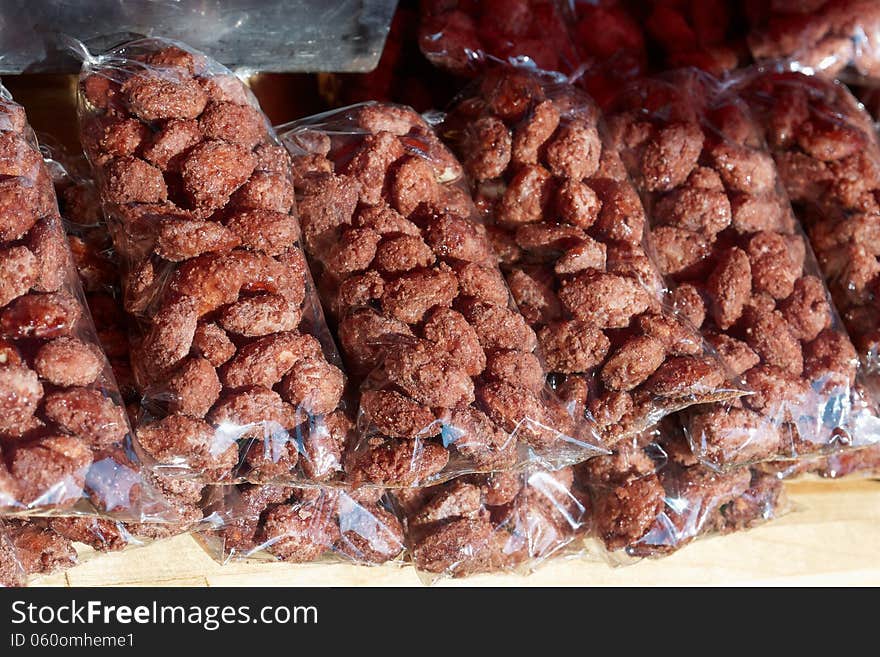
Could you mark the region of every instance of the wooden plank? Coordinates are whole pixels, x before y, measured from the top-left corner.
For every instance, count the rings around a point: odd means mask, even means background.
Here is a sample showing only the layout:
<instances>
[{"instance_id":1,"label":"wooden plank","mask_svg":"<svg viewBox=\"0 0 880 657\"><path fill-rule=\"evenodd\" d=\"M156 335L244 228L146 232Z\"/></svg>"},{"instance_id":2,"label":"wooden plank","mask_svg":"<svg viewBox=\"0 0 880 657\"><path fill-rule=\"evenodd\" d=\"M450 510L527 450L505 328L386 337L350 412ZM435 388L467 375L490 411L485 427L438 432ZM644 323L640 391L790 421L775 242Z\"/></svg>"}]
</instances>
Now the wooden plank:
<instances>
[{"instance_id":1,"label":"wooden plank","mask_svg":"<svg viewBox=\"0 0 880 657\"><path fill-rule=\"evenodd\" d=\"M699 539L677 553L662 559L646 560L622 567L612 567L597 555L553 560L527 577L509 574L477 576L460 580L443 580L441 586L534 586L731 585L880 585L880 481L851 480L836 482L797 482L787 485L796 510L778 520L737 535ZM190 536L181 536L140 548L93 558L67 572L37 579L35 584L49 586L359 586L421 586L421 582L412 568L405 566L360 567L343 564L232 563L222 566L213 561Z\"/></svg>"}]
</instances>

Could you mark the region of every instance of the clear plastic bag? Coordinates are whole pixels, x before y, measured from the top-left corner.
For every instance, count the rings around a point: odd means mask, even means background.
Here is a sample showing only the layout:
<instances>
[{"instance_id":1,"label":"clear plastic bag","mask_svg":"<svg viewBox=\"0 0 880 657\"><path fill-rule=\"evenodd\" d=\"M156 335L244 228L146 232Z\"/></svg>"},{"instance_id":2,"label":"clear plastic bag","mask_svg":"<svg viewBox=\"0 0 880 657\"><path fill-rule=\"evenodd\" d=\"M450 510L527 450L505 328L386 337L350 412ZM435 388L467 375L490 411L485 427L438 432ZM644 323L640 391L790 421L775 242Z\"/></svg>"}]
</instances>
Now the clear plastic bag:
<instances>
[{"instance_id":1,"label":"clear plastic bag","mask_svg":"<svg viewBox=\"0 0 880 657\"><path fill-rule=\"evenodd\" d=\"M0 587L21 587L26 585L29 577L48 574L75 566L78 561L77 554L72 542L49 527L45 519L0 519ZM83 521L112 525L113 521L94 518L84 518ZM79 521L79 518L59 518L65 521L70 520Z\"/></svg>"},{"instance_id":2,"label":"clear plastic bag","mask_svg":"<svg viewBox=\"0 0 880 657\"><path fill-rule=\"evenodd\" d=\"M208 553L222 563L237 560L275 560L300 563L313 562L346 562L364 565L377 565L398 560L404 549L403 529L400 520L391 508L384 491L376 486L354 490L325 487L297 488L268 485L259 486L245 485L216 487L209 496L206 506L206 520L196 536Z\"/></svg>"},{"instance_id":3,"label":"clear plastic bag","mask_svg":"<svg viewBox=\"0 0 880 657\"><path fill-rule=\"evenodd\" d=\"M759 61L770 59L788 59L800 69L833 77L842 76L850 80L880 80L880 6L873 0L792 0L784 2L766 2L762 0L750 0L747 4L747 13L751 24L748 36L749 47L755 59Z\"/></svg>"},{"instance_id":4,"label":"clear plastic bag","mask_svg":"<svg viewBox=\"0 0 880 657\"><path fill-rule=\"evenodd\" d=\"M880 264L877 238L880 234L880 205L874 194L880 190L880 142L870 117L842 83L778 69L745 71L735 82L760 123L797 216L806 231L836 306L859 354L871 392L880 400Z\"/></svg>"},{"instance_id":5,"label":"clear plastic bag","mask_svg":"<svg viewBox=\"0 0 880 657\"><path fill-rule=\"evenodd\" d=\"M719 473L701 464L694 458L676 421L672 419L637 438L618 446L613 455L600 457L576 468L576 482L590 492L592 536L599 540L613 563L627 563L629 557L652 557L668 555L699 537L711 533L729 533L742 530L786 513L788 506L782 482L771 474L747 467Z\"/></svg>"},{"instance_id":6,"label":"clear plastic bag","mask_svg":"<svg viewBox=\"0 0 880 657\"><path fill-rule=\"evenodd\" d=\"M133 453L130 428L119 393L88 312L65 237L50 176L22 107L14 103L4 88L0 100L0 161L4 178L0 192L0 364L0 506L3 513L20 515L99 514L139 521L173 520L173 513L156 490L148 484Z\"/></svg>"},{"instance_id":7,"label":"clear plastic bag","mask_svg":"<svg viewBox=\"0 0 880 657\"><path fill-rule=\"evenodd\" d=\"M301 249L288 157L246 86L228 70L185 45L159 39L144 39L124 44L98 57L86 54L78 90L81 137L95 176L105 215L123 271L125 304L134 325L131 352L135 381L142 396L137 425L138 442L156 470L168 476L190 477L206 483L245 481L338 481L351 428L344 396L346 382Z\"/></svg>"},{"instance_id":8,"label":"clear plastic bag","mask_svg":"<svg viewBox=\"0 0 880 657\"><path fill-rule=\"evenodd\" d=\"M571 73L577 65L576 52L569 33L569 9L565 3L551 0L422 0L419 45L425 57L435 65L457 75L470 77L477 74L492 60L533 66L543 70Z\"/></svg>"},{"instance_id":9,"label":"clear plastic bag","mask_svg":"<svg viewBox=\"0 0 880 657\"><path fill-rule=\"evenodd\" d=\"M509 287L522 313L535 332L555 388L577 411L596 422L607 444L649 428L667 414L696 403L739 396L741 392L732 374L690 323L672 310L662 277L649 254L645 215L639 198L602 126L597 107L585 93L554 77L512 67L494 69L462 94L437 131L459 156L472 183L473 197L485 220Z\"/></svg>"},{"instance_id":10,"label":"clear plastic bag","mask_svg":"<svg viewBox=\"0 0 880 657\"><path fill-rule=\"evenodd\" d=\"M586 496L574 483L573 471L570 467L555 471L532 468L517 472L505 472L467 476L436 486L426 488L394 491L394 499L405 520L408 557L424 581L431 583L442 577L462 577L478 573L501 572L529 573L552 556L563 554L576 539L589 529Z\"/></svg>"},{"instance_id":11,"label":"clear plastic bag","mask_svg":"<svg viewBox=\"0 0 880 657\"><path fill-rule=\"evenodd\" d=\"M769 460L798 458L852 446L864 446L880 440L880 428L874 403L866 392L856 351L841 325L811 251L794 216L761 131L737 93L695 69L685 69L661 78L647 79L623 91L609 125L624 160L642 194L652 226L651 245L664 274L673 282L676 307L691 318L736 373L743 375L750 393L736 401L692 408L685 428L694 453L711 466L721 468Z\"/></svg>"},{"instance_id":12,"label":"clear plastic bag","mask_svg":"<svg viewBox=\"0 0 880 657\"><path fill-rule=\"evenodd\" d=\"M880 479L880 445L873 445L865 448L847 450L825 456L809 459L802 459L797 461L761 464L762 471L770 473L781 479L791 479L814 475L824 479L834 480L846 477L859 478L871 478Z\"/></svg>"},{"instance_id":13,"label":"clear plastic bag","mask_svg":"<svg viewBox=\"0 0 880 657\"><path fill-rule=\"evenodd\" d=\"M361 389L357 442L345 465L352 485L368 482L393 487L432 483L465 473L509 469L527 461L538 461L552 468L582 460L603 451L593 425L574 413L545 383L545 369L537 353L537 337L516 308L496 261L489 238L463 183L461 166L420 115L403 106L366 103L293 122L283 128L282 139L292 155L305 244L327 313L334 320L348 370Z\"/></svg>"}]
</instances>

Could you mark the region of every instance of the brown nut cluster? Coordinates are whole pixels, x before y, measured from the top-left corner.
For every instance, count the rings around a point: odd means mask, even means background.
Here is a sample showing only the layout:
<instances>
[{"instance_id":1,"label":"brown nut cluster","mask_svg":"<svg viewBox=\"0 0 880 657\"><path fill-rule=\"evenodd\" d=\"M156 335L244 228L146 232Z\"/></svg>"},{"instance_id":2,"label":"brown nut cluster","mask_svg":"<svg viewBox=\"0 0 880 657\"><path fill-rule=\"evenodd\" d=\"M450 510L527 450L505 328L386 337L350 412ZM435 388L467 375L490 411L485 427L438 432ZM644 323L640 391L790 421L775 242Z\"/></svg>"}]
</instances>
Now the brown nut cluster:
<instances>
[{"instance_id":1,"label":"brown nut cluster","mask_svg":"<svg viewBox=\"0 0 880 657\"><path fill-rule=\"evenodd\" d=\"M877 241L880 236L880 145L870 118L844 86L835 82L794 73L764 73L744 79L743 93L759 120L777 164L781 180L793 202L796 214L804 226L835 303L864 363L871 369L880 345L880 314L876 306L880 287L880 248Z\"/></svg>"},{"instance_id":2,"label":"brown nut cluster","mask_svg":"<svg viewBox=\"0 0 880 657\"><path fill-rule=\"evenodd\" d=\"M609 145L598 122L598 110L587 96L569 86L512 68L484 75L475 91L452 110L440 132L459 154L474 185L474 193L491 229L501 266L517 304L538 337L539 346L548 368L558 379L568 401L580 412L586 411L598 424L610 443L643 430L659 416L705 398L721 389L727 376L719 360L708 357L698 333L661 305L663 286L660 273L644 249L646 214L614 148ZM676 166L666 151L681 154L681 144L689 143L684 135L658 150L655 157Z\"/></svg>"},{"instance_id":3,"label":"brown nut cluster","mask_svg":"<svg viewBox=\"0 0 880 657\"><path fill-rule=\"evenodd\" d=\"M698 537L713 532L727 533L745 529L784 511L784 493L781 481L772 475L747 468L740 468L721 474L697 462L674 419L663 422L652 430L617 446L612 455L598 457L576 468L576 481L589 491L592 505L592 530L609 551L623 550L627 555L641 557L666 555L679 549Z\"/></svg>"},{"instance_id":4,"label":"brown nut cluster","mask_svg":"<svg viewBox=\"0 0 880 657\"><path fill-rule=\"evenodd\" d=\"M415 111L401 106L366 103L316 121L297 122L282 137L294 159L304 243L318 274L321 298L336 320L340 344L350 372L362 380L358 448L351 456L348 470L354 482L364 480L390 485L413 485L455 472L506 468L516 463L518 443L550 454L562 444L562 437L582 430L544 384L544 369L535 354L538 340L511 300L484 226L480 223L467 193L460 184L462 167Z\"/></svg>"},{"instance_id":5,"label":"brown nut cluster","mask_svg":"<svg viewBox=\"0 0 880 657\"><path fill-rule=\"evenodd\" d=\"M587 530L588 513L585 497L574 483L571 467L553 471L532 468L523 472L499 472L487 475L467 475L441 485L420 489L396 491L394 495L406 521L407 546L415 568L432 576L461 577L480 572L505 571L530 568L559 550Z\"/></svg>"},{"instance_id":6,"label":"brown nut cluster","mask_svg":"<svg viewBox=\"0 0 880 657\"><path fill-rule=\"evenodd\" d=\"M750 393L735 402L706 406L693 413L688 435L698 453L709 463L724 466L802 455L853 440L854 418L861 394L855 378L858 363L854 348L838 324L827 290L818 274L779 180L774 162L745 103L733 93L718 89L710 79L688 72L642 82L624 94L612 122L615 138L652 214L652 243L662 270L677 287L674 297L682 312L693 320L733 371L742 376ZM829 407L843 409L828 414Z\"/></svg>"},{"instance_id":7,"label":"brown nut cluster","mask_svg":"<svg viewBox=\"0 0 880 657\"><path fill-rule=\"evenodd\" d=\"M156 39L131 44L131 55L104 67L100 64L84 72L79 85L82 99L81 134L108 217L115 248L123 264L125 306L138 326L131 350L132 370L143 401L137 432L140 445L153 459L179 473L208 481L253 480L329 480L339 477L350 428L342 399L346 381L319 310L302 250L289 160L243 83L201 54Z\"/></svg>"},{"instance_id":8,"label":"brown nut cluster","mask_svg":"<svg viewBox=\"0 0 880 657\"><path fill-rule=\"evenodd\" d=\"M46 520L40 519L25 520L8 518L0 521L0 587L13 587L24 586L28 577L36 575L47 574L72 567L77 564L77 554L72 540L55 531ZM114 524L108 521L92 519L96 522Z\"/></svg>"},{"instance_id":9,"label":"brown nut cluster","mask_svg":"<svg viewBox=\"0 0 880 657\"><path fill-rule=\"evenodd\" d=\"M560 70L572 67L575 61L573 45L570 40L563 11L553 2L546 0L487 0L475 3L465 1L429 0L421 4L421 23L418 36L421 51L431 63L458 75L472 75L486 64L486 58L529 60L542 70Z\"/></svg>"},{"instance_id":10,"label":"brown nut cluster","mask_svg":"<svg viewBox=\"0 0 880 657\"><path fill-rule=\"evenodd\" d=\"M63 231L50 175L35 145L29 140L27 122L21 121L18 130L0 131L0 148L4 170L5 201L0 216L0 271L0 483L0 507L13 511L26 511L35 508L56 510L69 507L85 499L101 512L123 514L137 518L160 500L138 473L138 465L117 461L105 451L128 440L130 428L104 353L80 298L82 293L73 265L80 263L85 279L108 280L105 264L93 265L72 255ZM20 108L7 100L3 108Z\"/></svg>"},{"instance_id":11,"label":"brown nut cluster","mask_svg":"<svg viewBox=\"0 0 880 657\"><path fill-rule=\"evenodd\" d=\"M844 68L851 67L859 75L876 78L880 73L880 7L872 0L813 0L806 2L787 2L753 3L748 10L752 25L748 37L748 45L755 59L794 59L803 69L814 69L830 77L836 77Z\"/></svg>"},{"instance_id":12,"label":"brown nut cluster","mask_svg":"<svg viewBox=\"0 0 880 657\"><path fill-rule=\"evenodd\" d=\"M224 559L249 557L264 551L278 560L302 563L329 556L360 564L380 564L396 559L404 550L404 536L402 524L385 499L383 490L376 488L349 490L328 488L302 489L269 485L261 486L241 485L222 489L223 497L218 504L218 512L224 523L216 533L221 540Z\"/></svg>"}]
</instances>

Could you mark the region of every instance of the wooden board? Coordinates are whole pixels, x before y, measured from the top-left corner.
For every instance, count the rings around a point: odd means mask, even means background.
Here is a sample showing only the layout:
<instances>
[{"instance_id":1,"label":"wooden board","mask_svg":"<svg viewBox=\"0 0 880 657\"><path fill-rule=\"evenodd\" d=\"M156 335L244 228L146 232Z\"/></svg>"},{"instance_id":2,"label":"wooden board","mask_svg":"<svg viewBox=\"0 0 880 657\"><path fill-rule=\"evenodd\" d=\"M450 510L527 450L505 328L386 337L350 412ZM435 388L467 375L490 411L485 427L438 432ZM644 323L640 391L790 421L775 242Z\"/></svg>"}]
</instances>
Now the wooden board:
<instances>
[{"instance_id":1,"label":"wooden board","mask_svg":"<svg viewBox=\"0 0 880 657\"><path fill-rule=\"evenodd\" d=\"M701 539L668 558L642 561L626 567L611 567L604 562L582 558L559 559L549 562L528 577L513 575L488 575L440 582L448 586L543 586L724 585L880 585L880 481L854 480L835 482L798 482L787 485L795 510L784 517L744 533ZM34 584L53 586L420 586L421 582L409 566L360 567L338 564L239 563L221 566L213 561L190 536L180 536L142 548L96 557L64 573L41 578Z\"/></svg>"}]
</instances>

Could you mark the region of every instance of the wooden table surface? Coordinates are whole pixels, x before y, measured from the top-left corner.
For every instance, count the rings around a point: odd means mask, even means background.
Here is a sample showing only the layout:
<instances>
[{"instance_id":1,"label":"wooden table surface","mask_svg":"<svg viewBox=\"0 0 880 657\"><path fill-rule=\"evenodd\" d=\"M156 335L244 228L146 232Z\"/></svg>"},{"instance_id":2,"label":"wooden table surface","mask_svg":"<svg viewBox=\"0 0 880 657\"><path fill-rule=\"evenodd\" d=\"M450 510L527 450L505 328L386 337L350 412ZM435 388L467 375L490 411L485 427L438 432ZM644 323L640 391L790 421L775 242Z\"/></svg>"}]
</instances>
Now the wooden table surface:
<instances>
[{"instance_id":1,"label":"wooden table surface","mask_svg":"<svg viewBox=\"0 0 880 657\"><path fill-rule=\"evenodd\" d=\"M456 580L443 580L439 585L464 586L522 586L743 585L880 585L880 481L848 480L836 482L804 481L787 484L795 510L782 518L739 534L701 539L665 559L643 560L625 567L611 567L603 562L581 558L553 559L528 577L513 575L485 575ZM136 586L418 586L422 585L411 566L360 567L341 564L236 563L222 566L213 561L190 536L180 536L137 549L96 557L64 573L39 578L34 585L63 586L123 585Z\"/></svg>"}]
</instances>

